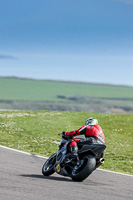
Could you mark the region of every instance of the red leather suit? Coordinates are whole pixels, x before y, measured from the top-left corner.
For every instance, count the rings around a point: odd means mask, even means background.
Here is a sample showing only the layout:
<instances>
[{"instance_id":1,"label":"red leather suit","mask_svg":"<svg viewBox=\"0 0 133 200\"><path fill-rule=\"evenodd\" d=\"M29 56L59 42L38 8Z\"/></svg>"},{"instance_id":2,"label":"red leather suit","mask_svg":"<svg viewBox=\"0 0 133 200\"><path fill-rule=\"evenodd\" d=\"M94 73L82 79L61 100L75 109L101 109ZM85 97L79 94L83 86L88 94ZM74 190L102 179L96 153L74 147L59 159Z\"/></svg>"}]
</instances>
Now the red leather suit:
<instances>
[{"instance_id":1,"label":"red leather suit","mask_svg":"<svg viewBox=\"0 0 133 200\"><path fill-rule=\"evenodd\" d=\"M98 125L92 125L88 126L84 125L79 129L74 131L67 132L69 131L65 132L65 135L69 136L70 135L74 136L81 135L85 135L86 138L92 137L94 138L101 143L105 143L105 137L101 127ZM75 146L77 146L77 142L78 142L81 140L77 138L73 138L70 144L70 147Z\"/></svg>"}]
</instances>

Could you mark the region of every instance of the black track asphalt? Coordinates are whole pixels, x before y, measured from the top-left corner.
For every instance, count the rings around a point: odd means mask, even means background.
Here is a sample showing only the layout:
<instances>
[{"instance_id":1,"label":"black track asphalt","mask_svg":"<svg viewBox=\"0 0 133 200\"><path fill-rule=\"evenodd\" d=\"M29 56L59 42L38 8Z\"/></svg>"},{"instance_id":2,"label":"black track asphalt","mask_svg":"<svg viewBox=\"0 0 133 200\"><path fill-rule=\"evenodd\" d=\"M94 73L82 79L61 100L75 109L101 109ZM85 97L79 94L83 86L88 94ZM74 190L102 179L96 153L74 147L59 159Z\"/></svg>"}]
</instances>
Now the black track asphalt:
<instances>
[{"instance_id":1,"label":"black track asphalt","mask_svg":"<svg viewBox=\"0 0 133 200\"><path fill-rule=\"evenodd\" d=\"M81 182L74 182L69 178L61 176L55 173L49 177L44 177L41 172L43 164L44 164L45 160L44 158L37 157L33 155L28 155L21 153L13 151L0 147L0 200L88 200L133 200L133 176L129 176L118 174L116 174L100 170L95 170L85 181Z\"/></svg>"}]
</instances>

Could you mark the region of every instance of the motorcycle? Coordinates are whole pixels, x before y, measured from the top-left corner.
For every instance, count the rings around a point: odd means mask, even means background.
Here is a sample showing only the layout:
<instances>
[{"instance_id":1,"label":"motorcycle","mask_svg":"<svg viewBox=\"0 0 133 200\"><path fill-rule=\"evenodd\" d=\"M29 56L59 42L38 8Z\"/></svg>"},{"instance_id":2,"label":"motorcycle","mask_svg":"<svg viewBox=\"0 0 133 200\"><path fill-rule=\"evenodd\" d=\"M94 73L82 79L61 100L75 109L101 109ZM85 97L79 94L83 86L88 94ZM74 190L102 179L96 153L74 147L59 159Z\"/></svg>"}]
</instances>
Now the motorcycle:
<instances>
[{"instance_id":1,"label":"motorcycle","mask_svg":"<svg viewBox=\"0 0 133 200\"><path fill-rule=\"evenodd\" d=\"M59 147L57 152L47 159L42 168L42 175L47 176L51 175L56 172L58 174L65 176L71 177L73 181L82 181L86 179L91 173L103 163L104 163L103 154L106 147L106 145L102 144L87 144L77 143L78 147L78 155L76 158L71 156L69 145L72 139L72 137L65 137L61 134L58 135L62 135L62 138L60 142Z\"/></svg>"}]
</instances>

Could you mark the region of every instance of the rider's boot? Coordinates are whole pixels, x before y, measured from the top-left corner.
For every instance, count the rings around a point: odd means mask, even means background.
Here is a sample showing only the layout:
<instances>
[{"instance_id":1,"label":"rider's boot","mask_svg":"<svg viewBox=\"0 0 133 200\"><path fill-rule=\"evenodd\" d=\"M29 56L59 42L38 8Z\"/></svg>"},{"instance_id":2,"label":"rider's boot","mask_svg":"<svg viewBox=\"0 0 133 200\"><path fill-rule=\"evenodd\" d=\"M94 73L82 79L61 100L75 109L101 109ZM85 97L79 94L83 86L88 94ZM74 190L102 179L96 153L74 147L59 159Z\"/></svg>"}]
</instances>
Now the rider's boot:
<instances>
[{"instance_id":1,"label":"rider's boot","mask_svg":"<svg viewBox=\"0 0 133 200\"><path fill-rule=\"evenodd\" d=\"M71 152L71 157L75 159L76 162L75 169L77 169L83 164L83 160L80 161L78 154L78 147L77 146L73 146L70 148Z\"/></svg>"},{"instance_id":2,"label":"rider's boot","mask_svg":"<svg viewBox=\"0 0 133 200\"><path fill-rule=\"evenodd\" d=\"M71 153L71 157L74 158L77 163L78 166L80 163L80 161L78 155L78 147L76 146L72 146L70 149Z\"/></svg>"},{"instance_id":3,"label":"rider's boot","mask_svg":"<svg viewBox=\"0 0 133 200\"><path fill-rule=\"evenodd\" d=\"M78 160L77 159L78 155L77 151L78 153L78 147L77 146L73 146L71 147L70 148L70 153L67 154L67 158L72 159Z\"/></svg>"},{"instance_id":4,"label":"rider's boot","mask_svg":"<svg viewBox=\"0 0 133 200\"><path fill-rule=\"evenodd\" d=\"M78 154L77 151L78 153L78 147L77 146L73 146L70 148L71 154L71 156L77 158Z\"/></svg>"}]
</instances>

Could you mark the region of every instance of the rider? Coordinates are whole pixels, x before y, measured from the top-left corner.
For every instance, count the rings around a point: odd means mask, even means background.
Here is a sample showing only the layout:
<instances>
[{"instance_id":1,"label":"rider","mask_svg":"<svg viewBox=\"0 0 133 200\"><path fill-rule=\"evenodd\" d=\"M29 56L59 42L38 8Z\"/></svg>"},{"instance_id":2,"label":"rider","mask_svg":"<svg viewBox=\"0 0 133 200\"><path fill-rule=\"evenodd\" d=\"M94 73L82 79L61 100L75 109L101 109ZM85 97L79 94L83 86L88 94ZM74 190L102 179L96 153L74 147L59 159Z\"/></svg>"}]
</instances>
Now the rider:
<instances>
[{"instance_id":1,"label":"rider","mask_svg":"<svg viewBox=\"0 0 133 200\"><path fill-rule=\"evenodd\" d=\"M68 131L62 133L64 137L68 137L67 136L71 137L79 135L85 135L86 140L84 140L77 138L73 138L70 143L70 146L71 156L76 157L77 157L78 148L77 143L80 144L90 144L95 143L104 144L105 142L105 137L101 127L98 124L98 120L92 117L90 118L88 118L83 126L77 130L68 132Z\"/></svg>"}]
</instances>

